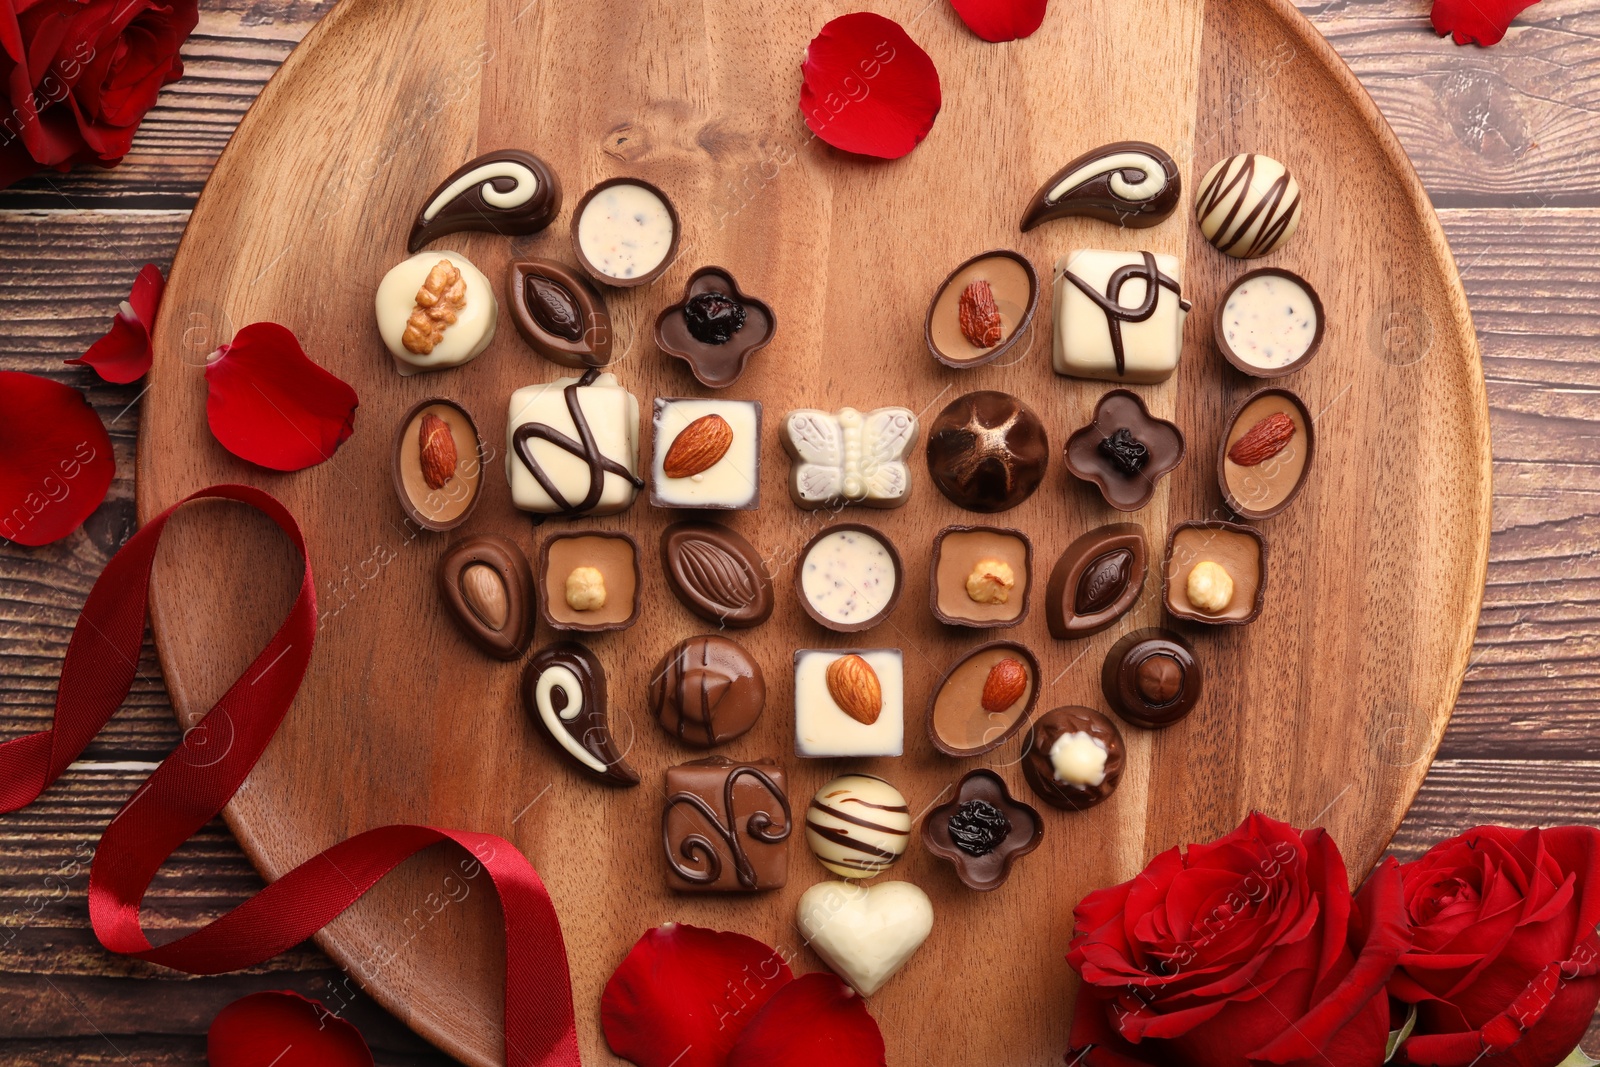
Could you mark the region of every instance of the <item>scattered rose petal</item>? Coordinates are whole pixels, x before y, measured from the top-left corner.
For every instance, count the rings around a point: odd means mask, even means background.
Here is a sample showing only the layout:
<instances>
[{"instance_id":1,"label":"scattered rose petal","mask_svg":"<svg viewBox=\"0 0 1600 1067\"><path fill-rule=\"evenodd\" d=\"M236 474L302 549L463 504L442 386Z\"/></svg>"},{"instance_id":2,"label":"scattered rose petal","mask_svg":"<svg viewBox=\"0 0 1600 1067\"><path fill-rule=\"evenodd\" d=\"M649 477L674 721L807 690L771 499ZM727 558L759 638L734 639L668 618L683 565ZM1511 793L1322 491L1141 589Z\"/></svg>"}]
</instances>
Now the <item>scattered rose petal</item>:
<instances>
[{"instance_id":1,"label":"scattered rose petal","mask_svg":"<svg viewBox=\"0 0 1600 1067\"><path fill-rule=\"evenodd\" d=\"M0 537L31 547L54 542L75 530L101 503L115 474L115 463L108 432L81 392L62 383L20 372L0 371L0 493Z\"/></svg>"},{"instance_id":2,"label":"scattered rose petal","mask_svg":"<svg viewBox=\"0 0 1600 1067\"><path fill-rule=\"evenodd\" d=\"M928 133L941 106L940 79L931 58L892 20L873 13L859 12L842 16L827 23L809 45L802 67L803 77L800 106L808 127L828 144L848 152L890 159L906 156Z\"/></svg>"},{"instance_id":3,"label":"scattered rose petal","mask_svg":"<svg viewBox=\"0 0 1600 1067\"><path fill-rule=\"evenodd\" d=\"M255 993L229 1004L213 1020L207 1035L207 1056L210 1067L372 1067L374 1060L365 1040L351 1023L328 1012L322 1004L288 991Z\"/></svg>"},{"instance_id":4,"label":"scattered rose petal","mask_svg":"<svg viewBox=\"0 0 1600 1067\"><path fill-rule=\"evenodd\" d=\"M755 1015L734 1045L727 1067L885 1067L885 1045L877 1023L867 1011L864 999L838 977L824 971L800 976L777 992Z\"/></svg>"},{"instance_id":5,"label":"scattered rose petal","mask_svg":"<svg viewBox=\"0 0 1600 1067\"><path fill-rule=\"evenodd\" d=\"M988 42L1003 42L1025 38L1033 34L1041 25L1046 12L1047 0L951 0L952 5L961 19L975 35Z\"/></svg>"},{"instance_id":6,"label":"scattered rose petal","mask_svg":"<svg viewBox=\"0 0 1600 1067\"><path fill-rule=\"evenodd\" d=\"M791 969L773 949L749 937L681 924L669 924L645 932L607 983L601 1001L602 1029L612 1052L641 1067L724 1067L738 1035L774 993L792 981Z\"/></svg>"},{"instance_id":7,"label":"scattered rose petal","mask_svg":"<svg viewBox=\"0 0 1600 1067\"><path fill-rule=\"evenodd\" d=\"M1439 35L1452 34L1457 46L1471 43L1487 47L1495 44L1502 40L1512 20L1521 12L1540 0L1435 0L1432 12L1432 24Z\"/></svg>"},{"instance_id":8,"label":"scattered rose petal","mask_svg":"<svg viewBox=\"0 0 1600 1067\"><path fill-rule=\"evenodd\" d=\"M208 425L216 438L231 453L259 466L281 471L295 471L326 461L352 433L354 414L359 402L352 387L308 358L292 332L277 323L259 322L245 327L213 354L206 368Z\"/></svg>"},{"instance_id":9,"label":"scattered rose petal","mask_svg":"<svg viewBox=\"0 0 1600 1067\"><path fill-rule=\"evenodd\" d=\"M104 381L121 384L135 381L149 371L153 357L151 333L164 288L164 282L159 269L153 264L147 264L140 271L134 282L128 299L122 302L109 331L92 345L81 358L65 360L67 364L91 366Z\"/></svg>"}]
</instances>

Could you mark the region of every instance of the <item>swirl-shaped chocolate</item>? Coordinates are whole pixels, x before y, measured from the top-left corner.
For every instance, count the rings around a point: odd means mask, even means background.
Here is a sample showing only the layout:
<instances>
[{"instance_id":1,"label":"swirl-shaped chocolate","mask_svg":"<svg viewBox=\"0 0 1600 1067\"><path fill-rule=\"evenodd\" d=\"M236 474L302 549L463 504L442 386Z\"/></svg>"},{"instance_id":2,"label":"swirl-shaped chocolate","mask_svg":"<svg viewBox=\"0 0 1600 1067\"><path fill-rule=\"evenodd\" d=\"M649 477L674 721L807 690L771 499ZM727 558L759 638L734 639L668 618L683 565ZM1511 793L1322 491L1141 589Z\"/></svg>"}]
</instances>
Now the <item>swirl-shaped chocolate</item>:
<instances>
[{"instance_id":1,"label":"swirl-shaped chocolate","mask_svg":"<svg viewBox=\"0 0 1600 1067\"><path fill-rule=\"evenodd\" d=\"M1030 200L1019 226L1023 233L1048 220L1066 217L1087 217L1130 228L1150 228L1170 217L1181 199L1182 180L1175 160L1164 150L1150 143L1129 141L1105 145L1073 160L1047 180Z\"/></svg>"},{"instance_id":2,"label":"swirl-shaped chocolate","mask_svg":"<svg viewBox=\"0 0 1600 1067\"><path fill-rule=\"evenodd\" d=\"M542 731L555 749L592 777L611 785L630 786L640 784L639 774L624 759L608 724L605 674L602 665L589 649L574 642L561 642L541 650L530 659L522 680L522 697L528 713L542 726Z\"/></svg>"},{"instance_id":3,"label":"swirl-shaped chocolate","mask_svg":"<svg viewBox=\"0 0 1600 1067\"><path fill-rule=\"evenodd\" d=\"M408 242L408 251L415 253L432 240L451 233L471 230L510 235L527 235L545 228L559 212L561 201L560 184L552 170L540 158L522 150L508 149L487 153L468 162L446 178L425 201L414 222Z\"/></svg>"},{"instance_id":4,"label":"swirl-shaped chocolate","mask_svg":"<svg viewBox=\"0 0 1600 1067\"><path fill-rule=\"evenodd\" d=\"M711 757L669 769L667 777L668 795L662 815L663 844L670 870L669 884L682 891L755 891L782 887L787 878L787 850L784 845L792 830L792 815L782 772L773 762L736 763L723 757Z\"/></svg>"}]
</instances>

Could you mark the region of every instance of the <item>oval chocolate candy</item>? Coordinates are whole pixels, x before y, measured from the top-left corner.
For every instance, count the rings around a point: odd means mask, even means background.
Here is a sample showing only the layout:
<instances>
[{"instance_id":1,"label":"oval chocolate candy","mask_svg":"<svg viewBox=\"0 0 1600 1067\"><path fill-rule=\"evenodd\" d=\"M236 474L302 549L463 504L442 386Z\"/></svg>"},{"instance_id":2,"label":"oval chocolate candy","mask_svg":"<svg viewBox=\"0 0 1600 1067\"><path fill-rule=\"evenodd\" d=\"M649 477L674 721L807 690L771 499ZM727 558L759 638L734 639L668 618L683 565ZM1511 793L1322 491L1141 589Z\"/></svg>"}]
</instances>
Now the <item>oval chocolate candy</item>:
<instances>
[{"instance_id":1,"label":"oval chocolate candy","mask_svg":"<svg viewBox=\"0 0 1600 1067\"><path fill-rule=\"evenodd\" d=\"M1142 527L1134 523L1114 523L1086 532L1069 545L1055 564L1049 580L1046 597L1047 624L1053 637L1062 640L1086 637L1106 629L1135 605L1143 589L1148 567L1147 547Z\"/></svg>"},{"instance_id":2,"label":"oval chocolate candy","mask_svg":"<svg viewBox=\"0 0 1600 1067\"><path fill-rule=\"evenodd\" d=\"M597 288L577 271L553 260L536 259L513 262L508 276L507 299L517 331L536 353L556 364L576 368L600 368L611 363L613 344L612 324L605 300Z\"/></svg>"},{"instance_id":3,"label":"oval chocolate candy","mask_svg":"<svg viewBox=\"0 0 1600 1067\"><path fill-rule=\"evenodd\" d=\"M662 565L672 592L687 609L705 620L735 628L753 627L765 621L772 613L774 602L772 583L762 559L748 541L728 527L706 522L680 522L668 527L662 534L661 550Z\"/></svg>"},{"instance_id":4,"label":"oval chocolate candy","mask_svg":"<svg viewBox=\"0 0 1600 1067\"><path fill-rule=\"evenodd\" d=\"M438 591L463 633L487 654L500 660L514 660L525 652L533 630L530 611L532 582L530 563L517 545L496 535L483 535L456 542L440 560L436 572Z\"/></svg>"}]
</instances>

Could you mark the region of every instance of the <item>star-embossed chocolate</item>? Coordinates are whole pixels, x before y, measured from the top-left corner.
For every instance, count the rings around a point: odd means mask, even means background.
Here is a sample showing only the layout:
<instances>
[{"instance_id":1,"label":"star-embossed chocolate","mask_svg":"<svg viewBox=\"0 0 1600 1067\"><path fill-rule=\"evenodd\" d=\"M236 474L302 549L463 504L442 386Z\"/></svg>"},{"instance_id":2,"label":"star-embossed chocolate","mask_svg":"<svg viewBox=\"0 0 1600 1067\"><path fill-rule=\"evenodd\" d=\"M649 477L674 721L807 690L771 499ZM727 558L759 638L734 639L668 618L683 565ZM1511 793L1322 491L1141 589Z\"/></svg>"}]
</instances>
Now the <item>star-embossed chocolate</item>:
<instances>
[{"instance_id":1,"label":"star-embossed chocolate","mask_svg":"<svg viewBox=\"0 0 1600 1067\"><path fill-rule=\"evenodd\" d=\"M972 511L991 513L1011 509L1031 496L1043 479L1050 458L1047 436L1041 420L1025 403L1008 394L995 391L978 391L962 396L946 407L934 421L928 438L927 455L930 474L941 491L957 505Z\"/></svg>"}]
</instances>

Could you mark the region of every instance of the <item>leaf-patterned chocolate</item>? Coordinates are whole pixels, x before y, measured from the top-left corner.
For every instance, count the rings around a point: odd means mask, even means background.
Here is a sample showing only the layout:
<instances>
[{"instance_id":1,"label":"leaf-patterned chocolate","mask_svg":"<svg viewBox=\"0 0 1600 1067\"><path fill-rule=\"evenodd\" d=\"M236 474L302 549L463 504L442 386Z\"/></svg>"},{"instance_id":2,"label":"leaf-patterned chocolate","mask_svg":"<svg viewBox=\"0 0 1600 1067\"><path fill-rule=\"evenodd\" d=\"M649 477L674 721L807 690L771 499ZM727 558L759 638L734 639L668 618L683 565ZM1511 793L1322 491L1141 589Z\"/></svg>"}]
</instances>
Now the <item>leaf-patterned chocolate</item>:
<instances>
[{"instance_id":1,"label":"leaf-patterned chocolate","mask_svg":"<svg viewBox=\"0 0 1600 1067\"><path fill-rule=\"evenodd\" d=\"M691 611L705 620L736 628L752 627L766 620L772 612L774 600L772 584L761 557L745 538L725 526L702 522L682 522L669 527L662 535L661 560L672 593Z\"/></svg>"},{"instance_id":2,"label":"leaf-patterned chocolate","mask_svg":"<svg viewBox=\"0 0 1600 1067\"><path fill-rule=\"evenodd\" d=\"M1131 571L1133 554L1131 550L1124 548L1107 552L1093 560L1085 570L1079 582L1075 600L1075 609L1078 615L1091 615L1104 610L1114 603L1126 587Z\"/></svg>"}]
</instances>

